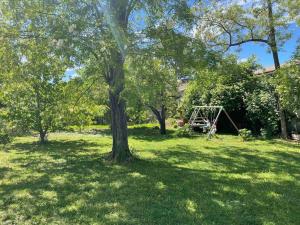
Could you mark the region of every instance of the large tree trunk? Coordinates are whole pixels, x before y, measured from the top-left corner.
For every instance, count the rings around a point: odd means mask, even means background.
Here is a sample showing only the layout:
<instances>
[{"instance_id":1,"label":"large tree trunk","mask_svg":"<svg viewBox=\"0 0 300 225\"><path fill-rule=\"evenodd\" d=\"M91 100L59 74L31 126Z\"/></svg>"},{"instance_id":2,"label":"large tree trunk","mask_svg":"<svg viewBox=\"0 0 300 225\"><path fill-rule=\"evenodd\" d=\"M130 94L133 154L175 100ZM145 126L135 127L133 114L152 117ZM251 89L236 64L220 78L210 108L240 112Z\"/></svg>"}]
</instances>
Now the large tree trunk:
<instances>
[{"instance_id":1,"label":"large tree trunk","mask_svg":"<svg viewBox=\"0 0 300 225\"><path fill-rule=\"evenodd\" d=\"M126 41L125 37L127 32L127 27L130 10L128 10L128 0L110 0L110 11L108 17L114 17L109 19L109 23L111 30L111 32L115 40L116 44L115 48L111 50L111 61L106 74L106 79L109 86L109 94L111 113L111 126L113 142L111 156L114 161L120 162L129 161L132 157L129 149L128 142L127 123L125 109L125 101L121 95L124 89L125 81L124 72L124 68Z\"/></svg>"},{"instance_id":2,"label":"large tree trunk","mask_svg":"<svg viewBox=\"0 0 300 225\"><path fill-rule=\"evenodd\" d=\"M276 33L274 23L273 13L272 4L271 0L268 0L267 5L268 3L268 14L270 34L269 39L270 37L269 44L271 48L275 69L276 70L280 68L280 63L278 53L278 49L276 39ZM279 111L281 127L281 134L282 138L287 139L288 137L287 127L286 118L286 114L284 110L285 109L282 109L280 101L280 96L279 98L278 93L275 93L276 97L278 111Z\"/></svg>"},{"instance_id":3,"label":"large tree trunk","mask_svg":"<svg viewBox=\"0 0 300 225\"><path fill-rule=\"evenodd\" d=\"M108 74L109 80L109 94L111 113L111 126L113 141L112 151L111 155L113 160L119 162L126 161L130 160L132 156L130 152L128 144L127 121L125 109L125 100L121 96L121 94L124 89L125 78L124 77L124 71L123 67L124 61L121 53L118 53L116 57L117 57L116 64L111 66Z\"/></svg>"},{"instance_id":4,"label":"large tree trunk","mask_svg":"<svg viewBox=\"0 0 300 225\"><path fill-rule=\"evenodd\" d=\"M120 95L112 92L110 90L109 94L111 110L111 127L113 140L112 153L112 159L119 162L122 161L126 161L130 160L131 156L131 154L128 145L127 123L125 111L125 103L123 99L120 99Z\"/></svg>"},{"instance_id":5,"label":"large tree trunk","mask_svg":"<svg viewBox=\"0 0 300 225\"><path fill-rule=\"evenodd\" d=\"M149 107L153 113L156 117L160 125L160 134L165 135L166 133L166 121L165 123L166 115L166 109L164 105L162 105L160 111L153 107L154 106L149 106Z\"/></svg>"}]
</instances>

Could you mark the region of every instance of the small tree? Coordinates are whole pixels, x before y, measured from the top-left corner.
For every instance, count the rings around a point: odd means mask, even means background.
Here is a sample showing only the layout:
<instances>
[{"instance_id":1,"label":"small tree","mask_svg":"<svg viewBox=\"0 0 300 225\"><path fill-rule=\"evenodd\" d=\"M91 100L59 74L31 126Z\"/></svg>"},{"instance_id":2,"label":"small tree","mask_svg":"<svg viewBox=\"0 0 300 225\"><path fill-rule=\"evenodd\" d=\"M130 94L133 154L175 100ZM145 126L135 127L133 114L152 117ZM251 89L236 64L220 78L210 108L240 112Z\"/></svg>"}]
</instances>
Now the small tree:
<instances>
[{"instance_id":1,"label":"small tree","mask_svg":"<svg viewBox=\"0 0 300 225\"><path fill-rule=\"evenodd\" d=\"M139 99L128 99L131 104L135 101L136 103L142 102L142 104L150 109L153 114L154 114L160 125L160 134L166 134L166 125L165 121L168 114L174 114L174 109L176 109L177 87L177 82L175 74L173 69L169 67L160 60L156 58L144 57L139 57L134 60L129 62L128 70L129 74L128 85L132 87L131 89L139 93L135 96Z\"/></svg>"},{"instance_id":2,"label":"small tree","mask_svg":"<svg viewBox=\"0 0 300 225\"><path fill-rule=\"evenodd\" d=\"M66 69L66 64L63 59L55 56L51 51L52 47L46 42L31 40L27 40L22 43L22 47L19 49L20 59L19 63L15 68L9 79L5 80L4 88L6 91L4 97L6 105L8 109L9 117L12 121L20 127L38 131L41 143L45 143L46 141L47 134L50 130L55 128L60 121L61 104L62 98L63 77Z\"/></svg>"}]
</instances>

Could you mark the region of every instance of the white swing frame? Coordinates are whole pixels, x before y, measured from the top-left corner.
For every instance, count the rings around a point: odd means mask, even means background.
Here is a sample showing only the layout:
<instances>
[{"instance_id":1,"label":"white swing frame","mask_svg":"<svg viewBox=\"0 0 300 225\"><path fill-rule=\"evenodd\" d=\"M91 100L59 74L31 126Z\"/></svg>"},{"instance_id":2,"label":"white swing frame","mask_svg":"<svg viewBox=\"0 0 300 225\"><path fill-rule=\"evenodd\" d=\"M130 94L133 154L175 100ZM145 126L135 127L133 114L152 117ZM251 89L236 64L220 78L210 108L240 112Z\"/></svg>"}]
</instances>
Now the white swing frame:
<instances>
[{"instance_id":1,"label":"white swing frame","mask_svg":"<svg viewBox=\"0 0 300 225\"><path fill-rule=\"evenodd\" d=\"M231 123L237 131L238 132L240 131L229 115L223 106L210 106L206 105L204 106L193 106L194 110L189 120L189 124L191 128L198 127L203 128L207 127L207 121L204 125L204 123L200 123L205 119L208 119L201 116L199 118L199 113L201 110L202 109L213 110L218 110L217 116L215 117L213 121L209 121L209 117L208 120L209 122L212 123L209 128L208 134L208 138L212 138L211 137L216 131L216 125L220 116L221 112L223 111ZM198 121L200 120L196 120L200 118L202 120Z\"/></svg>"}]
</instances>

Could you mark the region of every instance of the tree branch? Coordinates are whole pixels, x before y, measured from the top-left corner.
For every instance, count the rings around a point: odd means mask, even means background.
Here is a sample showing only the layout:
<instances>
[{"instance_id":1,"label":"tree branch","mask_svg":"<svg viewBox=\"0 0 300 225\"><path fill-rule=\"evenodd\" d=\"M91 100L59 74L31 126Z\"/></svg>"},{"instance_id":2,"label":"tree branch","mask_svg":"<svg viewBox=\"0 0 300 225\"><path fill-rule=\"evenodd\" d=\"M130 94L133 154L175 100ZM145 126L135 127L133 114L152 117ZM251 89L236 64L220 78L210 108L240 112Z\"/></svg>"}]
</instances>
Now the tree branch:
<instances>
[{"instance_id":1,"label":"tree branch","mask_svg":"<svg viewBox=\"0 0 300 225\"><path fill-rule=\"evenodd\" d=\"M161 116L158 110L154 107L150 105L147 105L151 110L155 116L156 116L158 120L161 120Z\"/></svg>"},{"instance_id":2,"label":"tree branch","mask_svg":"<svg viewBox=\"0 0 300 225\"><path fill-rule=\"evenodd\" d=\"M242 41L234 43L229 43L228 48L233 47L231 46L236 46L249 42L260 42L265 43L269 45L269 41L264 39L256 38L252 38L250 39L242 40Z\"/></svg>"}]
</instances>

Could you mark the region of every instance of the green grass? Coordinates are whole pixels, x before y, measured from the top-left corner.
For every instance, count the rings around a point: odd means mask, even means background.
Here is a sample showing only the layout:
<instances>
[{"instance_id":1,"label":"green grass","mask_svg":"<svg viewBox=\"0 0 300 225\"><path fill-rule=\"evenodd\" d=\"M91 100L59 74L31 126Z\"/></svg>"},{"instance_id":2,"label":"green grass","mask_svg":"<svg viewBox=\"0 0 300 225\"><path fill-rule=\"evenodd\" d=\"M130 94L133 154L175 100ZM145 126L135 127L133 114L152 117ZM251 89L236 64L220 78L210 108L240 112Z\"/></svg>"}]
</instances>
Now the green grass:
<instances>
[{"instance_id":1,"label":"green grass","mask_svg":"<svg viewBox=\"0 0 300 225\"><path fill-rule=\"evenodd\" d=\"M130 130L130 145L138 159L131 163L120 165L112 164L104 160L104 155L110 150L111 140L105 128L95 134L74 134L62 133L49 135L50 144L43 146L38 145L34 137L17 138L9 148L0 152L0 224L139 224L183 225L192 224L214 225L255 224L283 224L300 224L300 146L279 140L242 142L237 136L220 136L221 138L207 141L205 137L177 138L171 134L166 137L160 137L155 129L138 127Z\"/></svg>"}]
</instances>

